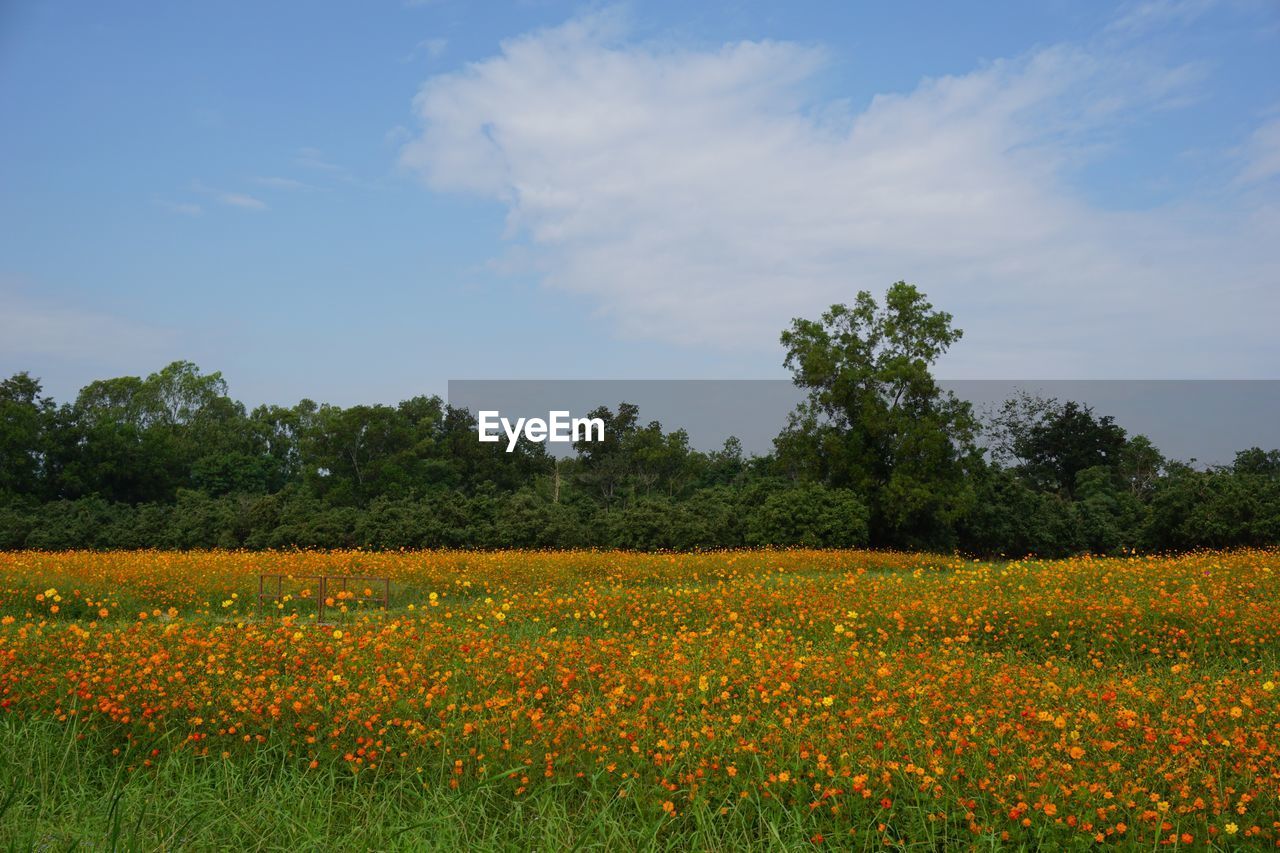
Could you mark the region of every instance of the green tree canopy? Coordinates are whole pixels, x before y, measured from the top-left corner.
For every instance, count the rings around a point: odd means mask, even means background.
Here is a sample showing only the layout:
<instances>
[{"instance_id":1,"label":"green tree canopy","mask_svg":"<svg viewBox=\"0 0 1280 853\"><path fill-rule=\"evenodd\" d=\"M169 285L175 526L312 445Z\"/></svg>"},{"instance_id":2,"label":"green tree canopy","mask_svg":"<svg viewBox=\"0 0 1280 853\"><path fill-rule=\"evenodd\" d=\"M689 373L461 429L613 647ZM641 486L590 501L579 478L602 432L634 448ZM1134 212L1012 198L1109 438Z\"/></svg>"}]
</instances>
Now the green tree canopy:
<instances>
[{"instance_id":1,"label":"green tree canopy","mask_svg":"<svg viewBox=\"0 0 1280 853\"><path fill-rule=\"evenodd\" d=\"M918 288L901 281L889 287L882 307L869 292L860 292L852 305L835 304L817 320L796 319L780 336L795 383L809 392L806 400L793 415L776 445L781 466L791 476L851 490L867 499L871 510L871 541L876 544L944 546L950 544L952 524L972 498L963 476L967 467L979 461L974 439L977 425L969 405L938 387L930 368L963 335L946 312L935 310Z\"/></svg>"}]
</instances>

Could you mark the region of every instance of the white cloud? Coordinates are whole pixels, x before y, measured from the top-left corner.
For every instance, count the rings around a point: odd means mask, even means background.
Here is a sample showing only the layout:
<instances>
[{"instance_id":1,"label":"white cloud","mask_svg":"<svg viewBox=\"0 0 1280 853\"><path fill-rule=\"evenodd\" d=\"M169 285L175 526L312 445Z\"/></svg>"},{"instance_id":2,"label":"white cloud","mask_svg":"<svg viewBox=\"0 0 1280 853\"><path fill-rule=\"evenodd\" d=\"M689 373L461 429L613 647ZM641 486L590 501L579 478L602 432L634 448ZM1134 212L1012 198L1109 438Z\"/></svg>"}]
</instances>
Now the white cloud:
<instances>
[{"instance_id":1,"label":"white cloud","mask_svg":"<svg viewBox=\"0 0 1280 853\"><path fill-rule=\"evenodd\" d=\"M1270 319L1280 313L1274 278L1280 247L1262 236L1277 224L1276 205L1235 199L1141 211L1114 211L1091 205L1070 187L1073 167L1109 145L1135 115L1183 102L1200 69L1154 67L1108 47L1060 45L989 64L963 75L924 80L912 92L881 95L855 115L812 97L813 80L826 58L817 48L781 42L740 42L709 51L626 42L618 18L606 12L506 41L497 56L427 80L415 102L423 131L402 149L402 163L419 172L432 189L479 194L507 205L508 236L529 244L546 284L589 297L625 336L731 348L771 348L785 322L903 278L917 283L968 332L946 367L949 376L1145 376L1266 375L1263 355L1280 364Z\"/></svg>"},{"instance_id":2,"label":"white cloud","mask_svg":"<svg viewBox=\"0 0 1280 853\"><path fill-rule=\"evenodd\" d=\"M192 192L199 193L210 197L222 204L243 209L258 210L267 210L266 203L254 196L244 193L227 191L207 186L199 181L193 181L190 187Z\"/></svg>"},{"instance_id":3,"label":"white cloud","mask_svg":"<svg viewBox=\"0 0 1280 853\"><path fill-rule=\"evenodd\" d=\"M1280 117L1266 122L1253 133L1243 148L1244 166L1239 175L1239 181L1246 183L1255 183L1265 181L1280 174Z\"/></svg>"},{"instance_id":4,"label":"white cloud","mask_svg":"<svg viewBox=\"0 0 1280 853\"><path fill-rule=\"evenodd\" d=\"M408 54L402 60L406 62L412 62L420 56L424 56L432 61L444 55L448 47L448 40L439 36L420 40Z\"/></svg>"},{"instance_id":5,"label":"white cloud","mask_svg":"<svg viewBox=\"0 0 1280 853\"><path fill-rule=\"evenodd\" d=\"M295 159L296 164L303 167L322 171L335 172L345 171L342 167L327 160L319 149L308 147L300 149Z\"/></svg>"},{"instance_id":6,"label":"white cloud","mask_svg":"<svg viewBox=\"0 0 1280 853\"><path fill-rule=\"evenodd\" d=\"M16 287L0 280L0 301L5 307L0 313L0 354L9 360L38 358L42 361L51 358L62 361L88 360L111 364L138 357L155 358L176 340L173 332L109 314L23 295Z\"/></svg>"},{"instance_id":7,"label":"white cloud","mask_svg":"<svg viewBox=\"0 0 1280 853\"><path fill-rule=\"evenodd\" d=\"M385 188L384 184L377 180L369 180L355 174L345 166L329 160L321 150L313 147L300 148L294 161L296 165L323 173L327 173L330 181L339 182L348 186L364 190L380 190ZM311 187L317 189L323 187Z\"/></svg>"},{"instance_id":8,"label":"white cloud","mask_svg":"<svg viewBox=\"0 0 1280 853\"><path fill-rule=\"evenodd\" d=\"M1108 27L1111 32L1136 33L1171 25L1187 26L1219 4L1219 0L1140 0L1125 4L1121 12Z\"/></svg>"},{"instance_id":9,"label":"white cloud","mask_svg":"<svg viewBox=\"0 0 1280 853\"><path fill-rule=\"evenodd\" d=\"M201 206L197 204L189 202L172 202L161 199L156 199L155 203L162 208L172 213L188 216L198 216L202 214L203 210Z\"/></svg>"},{"instance_id":10,"label":"white cloud","mask_svg":"<svg viewBox=\"0 0 1280 853\"><path fill-rule=\"evenodd\" d=\"M271 189L291 191L300 190L307 190L316 189L312 185L305 182L294 179L276 176L260 176L254 178L253 182L261 186L267 187Z\"/></svg>"},{"instance_id":11,"label":"white cloud","mask_svg":"<svg viewBox=\"0 0 1280 853\"><path fill-rule=\"evenodd\" d=\"M242 193L226 192L228 193L221 193L216 196L219 201L226 205L257 210L265 210L268 206L258 198Z\"/></svg>"}]
</instances>

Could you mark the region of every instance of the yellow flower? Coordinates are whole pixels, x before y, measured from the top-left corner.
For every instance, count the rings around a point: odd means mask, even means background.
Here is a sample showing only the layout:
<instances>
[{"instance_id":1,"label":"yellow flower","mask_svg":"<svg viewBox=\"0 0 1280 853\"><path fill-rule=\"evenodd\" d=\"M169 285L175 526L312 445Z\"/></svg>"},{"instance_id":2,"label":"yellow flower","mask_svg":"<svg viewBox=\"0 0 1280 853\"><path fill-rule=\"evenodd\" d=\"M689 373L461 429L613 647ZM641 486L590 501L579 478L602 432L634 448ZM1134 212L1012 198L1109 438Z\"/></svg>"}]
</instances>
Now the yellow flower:
<instances>
[{"instance_id":1,"label":"yellow flower","mask_svg":"<svg viewBox=\"0 0 1280 853\"><path fill-rule=\"evenodd\" d=\"M334 630L332 634L333 638L340 640L343 636L343 632L340 630Z\"/></svg>"},{"instance_id":2,"label":"yellow flower","mask_svg":"<svg viewBox=\"0 0 1280 853\"><path fill-rule=\"evenodd\" d=\"M1238 825L1232 822L1228 822L1224 827L1225 831L1228 835L1233 835L1237 833L1239 828Z\"/></svg>"}]
</instances>

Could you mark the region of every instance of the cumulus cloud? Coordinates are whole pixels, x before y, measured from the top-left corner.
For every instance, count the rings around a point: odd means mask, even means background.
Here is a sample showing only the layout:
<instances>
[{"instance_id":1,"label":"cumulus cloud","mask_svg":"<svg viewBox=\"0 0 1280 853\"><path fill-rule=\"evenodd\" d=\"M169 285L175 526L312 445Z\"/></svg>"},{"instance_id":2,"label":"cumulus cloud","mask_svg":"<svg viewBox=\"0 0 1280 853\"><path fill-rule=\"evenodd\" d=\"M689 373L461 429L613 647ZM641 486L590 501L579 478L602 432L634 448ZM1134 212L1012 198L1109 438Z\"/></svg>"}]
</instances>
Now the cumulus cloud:
<instances>
[{"instance_id":1,"label":"cumulus cloud","mask_svg":"<svg viewBox=\"0 0 1280 853\"><path fill-rule=\"evenodd\" d=\"M968 335L946 366L951 376L1259 376L1262 355L1279 364L1269 317L1280 313L1274 278L1280 259L1275 240L1261 239L1277 222L1275 203L1219 198L1210 208L1190 202L1142 212L1100 208L1073 190L1071 177L1082 162L1111 145L1135 115L1183 103L1202 69L1154 66L1109 46L1057 45L978 67L967 74L923 80L912 92L880 94L859 111L814 97L815 77L828 60L820 47L775 41L739 42L708 50L630 41L618 16L604 12L510 40L493 57L427 80L414 103L422 128L402 149L401 160L436 190L477 194L505 204L514 254L552 286L585 296L628 337L727 348L770 348L785 322L903 278L919 284L936 304L953 312Z\"/></svg>"}]
</instances>

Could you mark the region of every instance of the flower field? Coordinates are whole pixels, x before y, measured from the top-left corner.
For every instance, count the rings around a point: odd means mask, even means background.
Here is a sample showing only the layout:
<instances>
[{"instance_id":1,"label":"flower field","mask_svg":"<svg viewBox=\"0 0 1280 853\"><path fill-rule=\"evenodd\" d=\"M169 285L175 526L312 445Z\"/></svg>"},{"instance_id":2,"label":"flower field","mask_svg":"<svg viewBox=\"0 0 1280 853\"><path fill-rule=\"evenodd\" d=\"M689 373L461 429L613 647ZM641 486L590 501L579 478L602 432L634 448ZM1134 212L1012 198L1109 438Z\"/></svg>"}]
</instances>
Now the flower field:
<instances>
[{"instance_id":1,"label":"flower field","mask_svg":"<svg viewBox=\"0 0 1280 853\"><path fill-rule=\"evenodd\" d=\"M331 847L796 848L1275 848L1280 833L1280 552L1250 551L1169 557L980 563L952 557L873 552L796 550L654 555L608 552L0 553L0 839L26 847ZM370 606L363 581L329 597L325 625L316 618L314 575L389 577L390 608ZM258 573L283 573L282 596L258 609Z\"/></svg>"}]
</instances>

